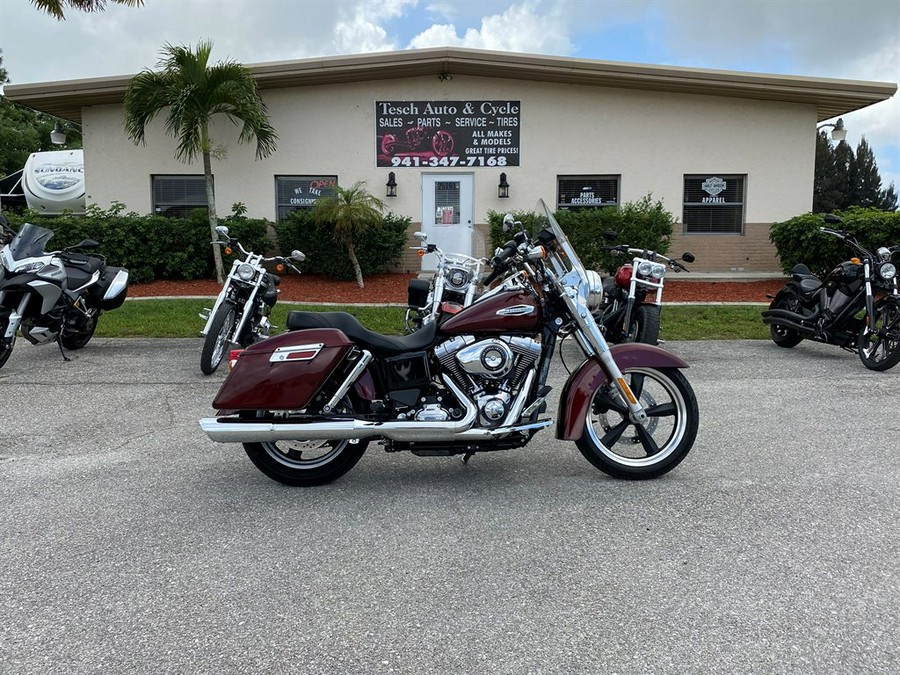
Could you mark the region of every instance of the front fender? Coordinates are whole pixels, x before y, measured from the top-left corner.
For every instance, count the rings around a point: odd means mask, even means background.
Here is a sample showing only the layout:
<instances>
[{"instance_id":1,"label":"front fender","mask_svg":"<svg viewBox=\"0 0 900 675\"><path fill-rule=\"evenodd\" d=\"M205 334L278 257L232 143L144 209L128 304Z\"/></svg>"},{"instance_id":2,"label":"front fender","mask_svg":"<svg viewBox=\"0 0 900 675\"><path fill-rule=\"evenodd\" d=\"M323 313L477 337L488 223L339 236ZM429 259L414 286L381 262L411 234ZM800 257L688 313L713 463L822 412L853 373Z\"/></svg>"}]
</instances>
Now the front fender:
<instances>
[{"instance_id":1,"label":"front fender","mask_svg":"<svg viewBox=\"0 0 900 675\"><path fill-rule=\"evenodd\" d=\"M563 440L578 440L582 435L590 404L596 390L608 383L609 379L597 359L589 358L582 363L568 378L560 394L556 431L556 438ZM611 346L610 351L619 369L623 371L632 367L669 368L687 368L688 364L683 359L660 347L642 343L624 343Z\"/></svg>"}]
</instances>

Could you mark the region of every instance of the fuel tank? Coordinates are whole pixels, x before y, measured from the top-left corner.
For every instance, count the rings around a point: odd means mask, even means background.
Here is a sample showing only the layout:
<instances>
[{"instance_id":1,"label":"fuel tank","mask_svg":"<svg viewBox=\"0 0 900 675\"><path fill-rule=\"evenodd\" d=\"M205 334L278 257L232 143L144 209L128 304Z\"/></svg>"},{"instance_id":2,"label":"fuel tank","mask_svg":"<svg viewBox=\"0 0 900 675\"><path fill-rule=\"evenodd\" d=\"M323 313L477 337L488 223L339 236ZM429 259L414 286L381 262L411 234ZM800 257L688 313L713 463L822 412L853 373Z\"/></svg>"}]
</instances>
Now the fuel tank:
<instances>
[{"instance_id":1,"label":"fuel tank","mask_svg":"<svg viewBox=\"0 0 900 675\"><path fill-rule=\"evenodd\" d=\"M539 331L541 323L541 308L538 300L522 290L507 290L478 301L467 307L443 321L438 329L441 334L499 333L518 333L533 334Z\"/></svg>"}]
</instances>

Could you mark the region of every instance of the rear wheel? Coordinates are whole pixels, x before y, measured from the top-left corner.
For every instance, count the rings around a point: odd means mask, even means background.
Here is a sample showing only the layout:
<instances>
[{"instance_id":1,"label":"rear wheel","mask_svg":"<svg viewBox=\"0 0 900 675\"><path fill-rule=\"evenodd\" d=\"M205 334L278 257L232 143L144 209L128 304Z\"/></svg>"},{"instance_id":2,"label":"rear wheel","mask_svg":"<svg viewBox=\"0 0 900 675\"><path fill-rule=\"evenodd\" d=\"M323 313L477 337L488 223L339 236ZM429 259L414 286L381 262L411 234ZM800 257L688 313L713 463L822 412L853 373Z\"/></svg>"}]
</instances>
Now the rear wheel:
<instances>
[{"instance_id":1,"label":"rear wheel","mask_svg":"<svg viewBox=\"0 0 900 675\"><path fill-rule=\"evenodd\" d=\"M644 408L649 418L646 426L633 423L629 417L629 411L617 389L611 384L604 385L595 392L585 422L584 432L576 444L582 455L597 468L614 477L635 480L655 478L668 472L680 463L692 448L698 430L699 412L695 395L688 381L679 370L672 368L657 369L633 366L622 371L629 386Z\"/></svg>"},{"instance_id":2,"label":"rear wheel","mask_svg":"<svg viewBox=\"0 0 900 675\"><path fill-rule=\"evenodd\" d=\"M231 335L237 320L237 311L234 304L230 302L223 302L218 308L205 338L201 356L200 366L203 373L207 375L212 374L221 363L225 355Z\"/></svg>"},{"instance_id":3,"label":"rear wheel","mask_svg":"<svg viewBox=\"0 0 900 675\"><path fill-rule=\"evenodd\" d=\"M888 370L900 362L900 340L897 336L900 331L900 305L892 301L884 301L875 308L876 317L875 330L871 332L867 319L859 333L858 342L858 353L863 364L869 369L877 371Z\"/></svg>"},{"instance_id":4,"label":"rear wheel","mask_svg":"<svg viewBox=\"0 0 900 675\"><path fill-rule=\"evenodd\" d=\"M77 350L86 346L93 336L96 329L98 317L97 315L92 315L88 317L84 317L84 323L71 329L67 323L60 337L60 342L63 347L69 350Z\"/></svg>"},{"instance_id":5,"label":"rear wheel","mask_svg":"<svg viewBox=\"0 0 900 675\"><path fill-rule=\"evenodd\" d=\"M307 487L325 484L337 479L354 467L364 454L368 444L367 440L293 440L243 444L246 453L255 466L268 477L283 484L300 487ZM260 411L257 416L264 416L266 412ZM345 404L344 411L349 412Z\"/></svg>"},{"instance_id":6,"label":"rear wheel","mask_svg":"<svg viewBox=\"0 0 900 675\"><path fill-rule=\"evenodd\" d=\"M658 345L659 332L660 326L660 308L656 305L642 305L637 306L634 314L626 342L637 342L654 345Z\"/></svg>"},{"instance_id":7,"label":"rear wheel","mask_svg":"<svg viewBox=\"0 0 900 675\"><path fill-rule=\"evenodd\" d=\"M802 335L796 331L778 324L773 324L770 324L770 336L774 343L780 347L787 348L791 348L797 345L804 339ZM790 311L796 313L802 313L802 309L799 294L794 290L788 287L779 292L776 298L770 305L769 309L780 309Z\"/></svg>"}]
</instances>

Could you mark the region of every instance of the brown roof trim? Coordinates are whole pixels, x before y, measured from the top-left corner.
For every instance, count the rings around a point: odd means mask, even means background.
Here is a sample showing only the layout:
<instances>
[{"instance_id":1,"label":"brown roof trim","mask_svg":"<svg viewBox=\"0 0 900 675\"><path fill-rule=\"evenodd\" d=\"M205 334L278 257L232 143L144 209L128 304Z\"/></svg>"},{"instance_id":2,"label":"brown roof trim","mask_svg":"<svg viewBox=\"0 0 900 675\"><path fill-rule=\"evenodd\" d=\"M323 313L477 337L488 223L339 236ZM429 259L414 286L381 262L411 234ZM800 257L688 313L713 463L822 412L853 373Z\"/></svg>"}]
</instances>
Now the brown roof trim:
<instances>
[{"instance_id":1,"label":"brown roof trim","mask_svg":"<svg viewBox=\"0 0 900 675\"><path fill-rule=\"evenodd\" d=\"M801 103L816 106L818 122L888 99L896 93L897 85L893 83L817 78L614 62L457 48L434 48L274 62L247 65L256 77L261 90L269 89L435 75L492 77L573 84ZM82 106L121 103L131 75L5 86L5 94L9 99L41 111L80 123Z\"/></svg>"}]
</instances>

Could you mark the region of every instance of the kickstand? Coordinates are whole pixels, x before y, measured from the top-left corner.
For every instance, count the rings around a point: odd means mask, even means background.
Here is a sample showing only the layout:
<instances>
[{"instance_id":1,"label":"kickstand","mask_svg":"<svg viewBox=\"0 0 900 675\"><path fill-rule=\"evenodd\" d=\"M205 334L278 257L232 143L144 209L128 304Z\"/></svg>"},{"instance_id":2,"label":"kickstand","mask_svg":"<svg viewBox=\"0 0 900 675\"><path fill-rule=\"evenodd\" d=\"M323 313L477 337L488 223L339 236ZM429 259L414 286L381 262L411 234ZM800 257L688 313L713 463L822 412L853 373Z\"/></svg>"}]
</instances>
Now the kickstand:
<instances>
[{"instance_id":1,"label":"kickstand","mask_svg":"<svg viewBox=\"0 0 900 675\"><path fill-rule=\"evenodd\" d=\"M470 459L475 453L470 451L471 452L466 452L462 458L462 462L467 465Z\"/></svg>"},{"instance_id":2,"label":"kickstand","mask_svg":"<svg viewBox=\"0 0 900 675\"><path fill-rule=\"evenodd\" d=\"M57 340L57 344L59 348L61 354L65 362L70 362L71 360L65 353L62 346L61 342L58 338Z\"/></svg>"}]
</instances>

